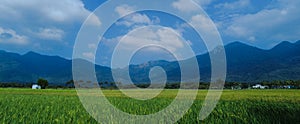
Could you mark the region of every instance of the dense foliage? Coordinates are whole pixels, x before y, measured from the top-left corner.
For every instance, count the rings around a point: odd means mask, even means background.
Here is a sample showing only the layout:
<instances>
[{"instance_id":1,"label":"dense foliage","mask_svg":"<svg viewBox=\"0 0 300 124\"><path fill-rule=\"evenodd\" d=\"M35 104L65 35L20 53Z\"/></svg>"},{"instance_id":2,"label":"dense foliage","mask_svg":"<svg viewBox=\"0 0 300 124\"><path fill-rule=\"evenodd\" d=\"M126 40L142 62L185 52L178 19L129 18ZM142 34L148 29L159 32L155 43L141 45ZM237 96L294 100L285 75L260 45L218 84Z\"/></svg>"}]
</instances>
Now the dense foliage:
<instances>
[{"instance_id":1,"label":"dense foliage","mask_svg":"<svg viewBox=\"0 0 300 124\"><path fill-rule=\"evenodd\" d=\"M42 89L45 89L48 85L48 81L46 79L40 78L39 80L38 78L37 84L41 86Z\"/></svg>"},{"instance_id":2,"label":"dense foliage","mask_svg":"<svg viewBox=\"0 0 300 124\"><path fill-rule=\"evenodd\" d=\"M269 87L269 89L284 89L284 86L291 86L291 89L299 89L300 87L300 80L295 80L297 81L291 80L287 80L283 81L277 80L273 80L275 81L264 81L257 83ZM224 89L232 89L237 87L241 89L247 89L252 88L250 87L256 84L254 83L250 83L230 82L226 82L224 85ZM33 83L0 83L0 87L8 87L25 88L29 88L31 87ZM74 82L73 80L69 80L63 85L59 85L51 84L47 87L49 88L75 88ZM99 85L101 88L106 89L118 89L116 83L114 82L100 82ZM165 87L167 89L176 89L180 88L180 83L167 83ZM199 89L209 89L209 83L201 82L200 81L198 88ZM146 88L150 85L147 83L144 84L142 83L138 84L135 85L138 87L142 88ZM187 87L193 88L198 87L185 82L186 87ZM126 85L119 82L118 81L119 85L121 85L126 86ZM128 87L129 89L132 87Z\"/></svg>"}]
</instances>

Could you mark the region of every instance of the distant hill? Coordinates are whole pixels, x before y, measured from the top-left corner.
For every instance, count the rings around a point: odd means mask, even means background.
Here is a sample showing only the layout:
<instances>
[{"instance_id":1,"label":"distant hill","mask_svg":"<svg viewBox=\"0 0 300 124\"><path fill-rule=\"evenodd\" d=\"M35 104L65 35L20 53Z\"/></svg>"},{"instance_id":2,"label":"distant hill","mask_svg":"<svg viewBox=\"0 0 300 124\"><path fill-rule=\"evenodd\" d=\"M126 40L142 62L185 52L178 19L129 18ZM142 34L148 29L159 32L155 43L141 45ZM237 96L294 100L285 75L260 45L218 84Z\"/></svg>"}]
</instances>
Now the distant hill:
<instances>
[{"instance_id":1,"label":"distant hill","mask_svg":"<svg viewBox=\"0 0 300 124\"><path fill-rule=\"evenodd\" d=\"M227 61L227 81L250 82L256 83L255 82L271 80L300 80L300 41L293 43L285 41L269 50L264 50L238 42L231 43L225 46ZM29 52L23 55L4 51L0 51L0 82L11 82L28 83L35 82L40 77L46 78L51 84L63 84L72 78L72 61L56 56L50 56L42 55L33 52ZM137 65L130 65L129 69L132 80L136 83L140 83L149 82L148 74L151 68L155 66L160 66L165 69L168 77L168 82L176 82L180 81L180 70L178 62L171 62L160 60L162 61L152 61ZM209 53L196 56L199 63L199 67L202 81L208 82L210 78L210 64ZM95 66L99 82L109 82L113 81L111 74L111 68L97 65ZM183 60L187 62L190 60Z\"/></svg>"},{"instance_id":2,"label":"distant hill","mask_svg":"<svg viewBox=\"0 0 300 124\"><path fill-rule=\"evenodd\" d=\"M0 51L0 82L11 82L28 83L32 83L36 82L38 78L44 78L48 80L51 84L55 84L60 85L72 79L72 61L56 56L50 56L42 55L33 52L29 52L23 55L16 54L3 51ZM97 70L99 79L102 80L112 81L110 73L110 68L96 65Z\"/></svg>"},{"instance_id":3,"label":"distant hill","mask_svg":"<svg viewBox=\"0 0 300 124\"><path fill-rule=\"evenodd\" d=\"M227 76L226 81L248 82L252 83L264 81L283 80L300 80L300 41L293 43L288 42L284 41L273 48L269 50L265 50L255 47L244 44L240 42L234 42L229 44L225 46L225 49L227 61ZM157 66L161 66L165 69L168 74L168 82L175 82L180 81L180 72L178 62L163 62L157 61L155 62L150 62L139 65L131 66L131 75L136 82L136 80L141 81L147 79L145 76L151 67ZM201 81L208 82L210 81L211 68L209 54L207 53L202 55L198 55L197 58L199 66Z\"/></svg>"},{"instance_id":4,"label":"distant hill","mask_svg":"<svg viewBox=\"0 0 300 124\"><path fill-rule=\"evenodd\" d=\"M273 48L269 50L263 50L253 47L238 43L230 44L226 46L226 52L227 56L228 68L227 81L251 82L256 82L266 80L298 80L300 79L300 48L299 41L293 44L289 42L284 41Z\"/></svg>"}]
</instances>

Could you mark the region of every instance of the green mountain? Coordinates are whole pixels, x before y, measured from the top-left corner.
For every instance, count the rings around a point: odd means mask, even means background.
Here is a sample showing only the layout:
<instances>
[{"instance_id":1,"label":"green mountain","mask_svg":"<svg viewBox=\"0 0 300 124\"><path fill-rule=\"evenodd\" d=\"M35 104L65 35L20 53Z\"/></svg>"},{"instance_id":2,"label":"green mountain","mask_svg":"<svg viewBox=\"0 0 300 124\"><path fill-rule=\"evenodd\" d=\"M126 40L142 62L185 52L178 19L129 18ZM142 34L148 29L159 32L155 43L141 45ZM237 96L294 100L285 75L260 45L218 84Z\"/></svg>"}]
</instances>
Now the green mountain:
<instances>
[{"instance_id":1,"label":"green mountain","mask_svg":"<svg viewBox=\"0 0 300 124\"><path fill-rule=\"evenodd\" d=\"M227 76L226 81L234 82L233 81L254 83L263 81L282 80L300 80L300 41L293 43L288 42L284 41L273 48L268 50L261 49L238 42L234 42L229 44L225 46L225 49L227 61ZM147 75L151 67L158 66L162 66L167 73L169 82L176 82L180 81L180 71L179 67L178 62L163 62L158 61L154 62L150 62L143 64L142 68L139 69L140 65L131 66L131 75L133 80L137 80L141 82L146 79L150 80L146 77L145 79L145 74ZM207 53L202 55L197 56L201 79L201 81L208 82L210 81L211 66L210 61L209 54ZM145 70L142 72L140 71Z\"/></svg>"},{"instance_id":2,"label":"green mountain","mask_svg":"<svg viewBox=\"0 0 300 124\"><path fill-rule=\"evenodd\" d=\"M268 50L261 49L238 42L231 43L225 46L227 61L227 81L251 82L255 83L255 82L271 80L300 80L300 41L293 43L285 41ZM0 51L0 82L8 82L29 83L36 82L37 79L41 77L47 79L52 84L63 84L72 79L72 61L56 56L50 56L42 55L33 52L29 52L23 55L4 51ZM177 61L171 62L162 60L160 61L152 61L137 65L130 65L128 69L133 82L140 83L151 82L148 76L151 68L155 66L160 66L165 70L168 82L179 82L181 73L179 65ZM209 82L210 76L210 63L209 54L208 53L197 56L197 58L201 75L201 81ZM112 82L111 69L107 67L96 65L95 68L97 75L98 82ZM184 60L184 63L188 63L189 60ZM119 69L126 72L126 69Z\"/></svg>"}]
</instances>

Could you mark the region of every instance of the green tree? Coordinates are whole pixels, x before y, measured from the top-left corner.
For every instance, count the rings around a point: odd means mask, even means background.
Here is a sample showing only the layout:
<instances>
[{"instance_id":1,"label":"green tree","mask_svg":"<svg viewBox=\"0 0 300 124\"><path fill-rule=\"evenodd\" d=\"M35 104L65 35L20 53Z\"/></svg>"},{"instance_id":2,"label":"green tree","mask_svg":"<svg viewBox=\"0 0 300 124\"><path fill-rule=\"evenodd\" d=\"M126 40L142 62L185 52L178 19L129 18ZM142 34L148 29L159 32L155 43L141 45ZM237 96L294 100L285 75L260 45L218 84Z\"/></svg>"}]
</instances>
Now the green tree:
<instances>
[{"instance_id":1,"label":"green tree","mask_svg":"<svg viewBox=\"0 0 300 124\"><path fill-rule=\"evenodd\" d=\"M69 80L71 81L68 81L65 83L66 87L74 87L74 80Z\"/></svg>"},{"instance_id":2,"label":"green tree","mask_svg":"<svg viewBox=\"0 0 300 124\"><path fill-rule=\"evenodd\" d=\"M41 86L42 89L45 89L48 85L48 81L42 78L40 78L39 80L38 78L37 84Z\"/></svg>"},{"instance_id":3,"label":"green tree","mask_svg":"<svg viewBox=\"0 0 300 124\"><path fill-rule=\"evenodd\" d=\"M285 85L293 85L295 83L291 80L286 80L285 83Z\"/></svg>"}]
</instances>

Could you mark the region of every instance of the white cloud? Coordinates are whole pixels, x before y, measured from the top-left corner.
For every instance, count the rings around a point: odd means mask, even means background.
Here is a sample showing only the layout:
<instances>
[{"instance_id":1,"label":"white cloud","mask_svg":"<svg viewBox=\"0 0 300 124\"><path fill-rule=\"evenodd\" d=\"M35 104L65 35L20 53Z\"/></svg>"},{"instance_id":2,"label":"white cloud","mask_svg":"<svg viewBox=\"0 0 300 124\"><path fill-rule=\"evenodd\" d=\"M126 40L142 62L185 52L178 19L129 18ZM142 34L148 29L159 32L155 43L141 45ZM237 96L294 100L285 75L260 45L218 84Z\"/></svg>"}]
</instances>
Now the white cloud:
<instances>
[{"instance_id":1,"label":"white cloud","mask_svg":"<svg viewBox=\"0 0 300 124\"><path fill-rule=\"evenodd\" d=\"M134 12L134 8L125 4L124 5L118 6L115 8L115 10L121 17L129 14L133 12Z\"/></svg>"},{"instance_id":2,"label":"white cloud","mask_svg":"<svg viewBox=\"0 0 300 124\"><path fill-rule=\"evenodd\" d=\"M190 0L179 0L173 3L172 4L173 7L181 11L187 12L194 11L198 10L198 6L195 4L196 3Z\"/></svg>"},{"instance_id":3,"label":"white cloud","mask_svg":"<svg viewBox=\"0 0 300 124\"><path fill-rule=\"evenodd\" d=\"M191 42L184 39L183 38L181 34L177 31L171 28L164 27L164 28L157 29L150 27L144 27L139 29L132 32L131 32L125 36L121 36L116 38L111 39L107 39L104 41L105 45L111 47L118 43L119 43L121 50L131 50L140 46L146 45L149 44L160 44L170 51L171 52L176 52L176 51L185 47L185 43L191 46ZM146 49L152 51L153 50L157 52L156 50L162 50L160 49L150 48L152 49Z\"/></svg>"},{"instance_id":4,"label":"white cloud","mask_svg":"<svg viewBox=\"0 0 300 124\"><path fill-rule=\"evenodd\" d=\"M254 42L255 40L256 42L256 37L254 36L250 36L248 39L248 41Z\"/></svg>"},{"instance_id":5,"label":"white cloud","mask_svg":"<svg viewBox=\"0 0 300 124\"><path fill-rule=\"evenodd\" d=\"M32 22L37 23L35 22L44 23L48 22L55 23L63 23L82 22L87 17L91 14L89 11L84 8L84 4L79 0L63 0L65 1L57 0L28 0L24 1L14 0L3 0L5 1L1 1L0 9L1 13L0 17L5 20L16 21L16 22L20 21L20 19L23 21ZM99 25L100 21L101 20L96 20L98 21L94 21L95 25Z\"/></svg>"},{"instance_id":6,"label":"white cloud","mask_svg":"<svg viewBox=\"0 0 300 124\"><path fill-rule=\"evenodd\" d=\"M90 52L85 52L81 54L89 60L91 60L95 58L95 57L94 53Z\"/></svg>"},{"instance_id":7,"label":"white cloud","mask_svg":"<svg viewBox=\"0 0 300 124\"><path fill-rule=\"evenodd\" d=\"M131 12L134 12L134 7L129 6L125 4L116 7L115 10L121 17L124 16L126 17L123 18L119 21L115 23L118 25L123 25L128 27L135 26L148 25L152 24L156 24L160 22L160 19L158 17L154 17L154 19L153 20L145 14L137 13L133 13ZM129 15L127 14L131 14Z\"/></svg>"},{"instance_id":8,"label":"white cloud","mask_svg":"<svg viewBox=\"0 0 300 124\"><path fill-rule=\"evenodd\" d=\"M68 36L74 32L75 27L79 27L85 20L89 15L90 19L85 23L89 25L97 26L101 25L101 21L94 15L88 10L84 8L84 5L81 0L28 0L24 1L14 0L2 0L0 6L0 25L5 28L12 29L18 31L18 33L23 35L34 44L44 40L63 41L65 42L56 42L60 44L64 43L65 45L66 41L73 41L74 39L72 35ZM49 45L45 42L39 44L42 46Z\"/></svg>"},{"instance_id":9,"label":"white cloud","mask_svg":"<svg viewBox=\"0 0 300 124\"><path fill-rule=\"evenodd\" d=\"M103 42L104 46L113 49L108 50L108 54L112 54L114 59L111 60L117 59L118 62L113 64L113 67L123 67L127 66L127 62L128 58L133 58L137 57L139 59L133 59L133 63L137 63L149 61L154 60L166 60L170 61L177 60L183 60L195 56L190 47L191 41L184 39L181 33L172 28L167 27L147 26L136 28L131 31L126 35L110 39L105 39Z\"/></svg>"},{"instance_id":10,"label":"white cloud","mask_svg":"<svg viewBox=\"0 0 300 124\"><path fill-rule=\"evenodd\" d=\"M198 28L204 29L208 29L212 27L209 25L208 25L210 21L210 19L203 15L199 14L199 15L192 16L190 23L194 26Z\"/></svg>"},{"instance_id":11,"label":"white cloud","mask_svg":"<svg viewBox=\"0 0 300 124\"><path fill-rule=\"evenodd\" d=\"M55 28L42 28L39 30L40 31L35 34L42 39L49 40L61 41L62 40L65 33L63 30Z\"/></svg>"},{"instance_id":12,"label":"white cloud","mask_svg":"<svg viewBox=\"0 0 300 124\"><path fill-rule=\"evenodd\" d=\"M138 13L134 13L134 14L129 15L125 17L120 21L119 21L115 24L120 25L124 25L128 27L135 25L144 25L151 24L152 22L151 20L147 15Z\"/></svg>"},{"instance_id":13,"label":"white cloud","mask_svg":"<svg viewBox=\"0 0 300 124\"><path fill-rule=\"evenodd\" d=\"M90 14L88 17L88 18L85 23L86 25L93 26L101 26L102 23L101 22L98 17L99 16L97 16L94 14Z\"/></svg>"},{"instance_id":14,"label":"white cloud","mask_svg":"<svg viewBox=\"0 0 300 124\"><path fill-rule=\"evenodd\" d=\"M300 33L299 31L300 27L299 23L300 17L298 6L300 6L300 1L291 0L283 1L279 0L273 8L264 9L256 13L239 16L232 19L231 23L228 24L224 30L224 32L226 35L237 39L249 41L259 41L270 42L286 40L294 41L299 40ZM259 43L262 44L264 43Z\"/></svg>"},{"instance_id":15,"label":"white cloud","mask_svg":"<svg viewBox=\"0 0 300 124\"><path fill-rule=\"evenodd\" d=\"M88 44L88 48L92 49L96 49L97 47L97 45L93 43L89 43L91 44Z\"/></svg>"},{"instance_id":16,"label":"white cloud","mask_svg":"<svg viewBox=\"0 0 300 124\"><path fill-rule=\"evenodd\" d=\"M207 7L205 6L209 5L214 1L216 0L194 0L195 2L199 4L203 7Z\"/></svg>"},{"instance_id":17,"label":"white cloud","mask_svg":"<svg viewBox=\"0 0 300 124\"><path fill-rule=\"evenodd\" d=\"M20 35L16 33L17 32L11 29L4 29L0 27L0 45L1 43L8 44L24 45L25 45L29 43L28 40L29 39L25 36Z\"/></svg>"},{"instance_id":18,"label":"white cloud","mask_svg":"<svg viewBox=\"0 0 300 124\"><path fill-rule=\"evenodd\" d=\"M196 28L202 31L203 32L208 32L212 34L216 34L219 32L215 32L218 30L214 30L215 28L215 26L213 22L211 22L211 20L207 16L199 14L199 15L192 16L192 17L189 23Z\"/></svg>"},{"instance_id":19,"label":"white cloud","mask_svg":"<svg viewBox=\"0 0 300 124\"><path fill-rule=\"evenodd\" d=\"M221 9L225 11L238 9L242 9L245 8L250 5L250 0L240 0L236 1L229 3L228 2L222 3L215 5L215 8Z\"/></svg>"},{"instance_id":20,"label":"white cloud","mask_svg":"<svg viewBox=\"0 0 300 124\"><path fill-rule=\"evenodd\" d=\"M211 4L213 0L180 0L176 1L172 3L172 7L176 8L176 9L181 11L186 12L198 11L199 9L199 5L204 8L206 8L207 5Z\"/></svg>"}]
</instances>

